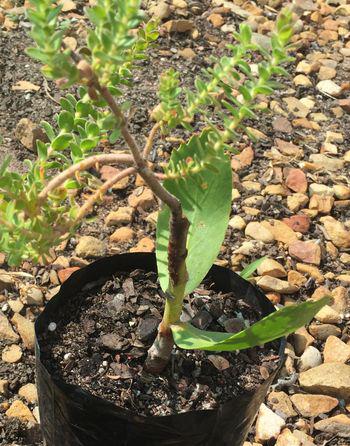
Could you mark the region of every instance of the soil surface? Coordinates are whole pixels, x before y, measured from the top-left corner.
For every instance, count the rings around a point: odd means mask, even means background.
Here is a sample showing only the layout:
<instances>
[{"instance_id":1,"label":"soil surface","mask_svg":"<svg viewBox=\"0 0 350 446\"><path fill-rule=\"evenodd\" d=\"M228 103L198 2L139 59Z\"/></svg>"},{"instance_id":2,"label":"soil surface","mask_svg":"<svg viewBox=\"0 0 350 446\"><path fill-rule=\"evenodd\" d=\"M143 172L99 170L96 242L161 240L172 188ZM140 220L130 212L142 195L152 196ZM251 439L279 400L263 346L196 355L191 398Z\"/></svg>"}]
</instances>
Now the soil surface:
<instances>
[{"instance_id":1,"label":"soil surface","mask_svg":"<svg viewBox=\"0 0 350 446\"><path fill-rule=\"evenodd\" d=\"M327 315L319 316L304 330L289 338L288 359L279 381L271 389L265 403L269 412L266 418L262 410L244 446L258 445L339 446L349 445L350 404L339 389L331 392L326 387L316 390L302 385L303 373L315 373L315 379L322 379L318 367L331 363L330 376L337 376L341 367L347 367L345 375L350 375L350 358L347 348L350 344L350 307L347 294L350 283L350 245L347 241L350 228L350 106L340 102L349 99L350 48L349 35L350 15L342 13L340 7L345 1L308 0L294 2L297 15L294 60L288 68L291 77L283 79L283 88L268 99L260 98L267 106L267 112L248 125L259 132L257 141L251 143L244 138L234 146L241 151L251 150L241 163L233 162L234 175L232 217L241 217L231 221L217 263L239 272L256 258L264 256L277 261L282 268L278 273L272 268L258 271L256 278L258 285L262 275L279 278L283 283L263 288L270 300L279 306L330 293L335 299ZM93 220L83 223L77 235L58 249L51 264L44 266L24 262L19 269L9 268L0 252L0 267L13 275L11 284L3 285L0 280L1 328L7 323L18 337L0 335L0 446L42 446L37 398L30 384L35 387L33 346L24 340L13 319L17 315L21 316L30 326L68 275L101 255L77 254L76 250L82 236L88 235L103 243L106 254L133 251L153 251L157 202L135 208L130 222L123 225L131 231L121 240L112 239L117 227L105 225L105 220L110 211L129 205L128 198L137 187L139 195L145 188L139 178L132 178L124 188L110 192ZM74 312L66 328L66 352L52 349L61 365L55 372L95 392L104 391L112 399L117 385L116 380L107 376L120 376L124 373L139 377L140 362L151 339L141 341L137 336L141 321L158 320L161 309L154 278L149 277L147 297L140 297L137 274L133 279L135 295L126 297L123 277L114 279L88 298L89 308L80 321ZM233 42L232 32L242 21L248 21L261 39L268 35L276 15L288 2L276 0L243 1L169 0L169 15L160 22L173 19L190 20L199 34L181 33L163 33L145 61L135 71L134 87L126 92L126 99L130 101L130 127L138 142L143 143L152 125L147 116L157 103L157 87L160 73L172 65L180 72L182 84L189 86L202 69L211 65L210 58L225 54L225 44ZM53 124L62 92L52 83L44 80L39 66L25 54L25 48L31 45L28 22L22 2L0 0L0 162L8 155L12 155L11 168L20 171L25 170L24 159L35 159L35 150L31 144L23 144L23 132L18 131L19 120L27 117L36 128L43 118ZM219 372L205 354L200 354L194 370L186 369L187 359L177 352L182 361L175 361L179 369L169 371L167 383L157 399L168 398L169 389L182 396L168 403L171 411L210 406L228 397L228 393L218 394L215 379L224 379L231 392L253 387L270 369L272 359L262 357L258 349L255 356L243 353L234 358L236 364L243 364L250 370L241 386L232 388L233 367ZM123 303L131 313L123 313L127 322L136 321L133 329L125 333L126 344L113 337L121 349L114 350L100 346L101 336L116 334L109 318L103 319L104 326L96 327L97 301L106 305L120 294L124 295ZM79 1L63 14L63 19L70 24L66 35L76 40L78 48L82 45L87 24L81 10L85 3ZM84 363L82 353L70 339L69 332L80 323L80 338L89 340L97 378L87 383L92 367ZM158 163L166 160L179 142L173 138L156 138L150 161ZM295 238L321 247L320 259L302 260L290 247ZM319 407L336 396L332 409L316 410L311 415L293 399L296 394L307 398L315 393L320 397ZM138 400L140 414L144 411L142 398L133 399L129 388L130 378L118 380L119 401L131 408ZM299 193L286 179L291 168L305 175L306 189ZM272 234L269 243L260 239L258 231L249 231L250 222L268 223ZM344 237L344 244L336 242L336 235L327 233L324 217L330 218L333 226L338 222ZM207 311L211 300L222 302L222 296L203 296L196 301L195 311ZM332 81L341 88L338 96L321 91L319 85L320 80ZM20 347L21 357L10 363L3 351L14 345ZM196 389L202 387L213 396L204 401L197 398ZM28 303L27 289L36 289L37 299ZM21 411L12 416L10 410L17 401L22 403ZM314 163L314 154L327 156L322 165ZM164 413L166 409L155 401L151 411ZM273 226L287 221L294 234L285 225L278 231ZM224 329L213 314L212 327ZM30 141L32 134L29 124L23 131ZM185 137L184 131L176 129L172 137ZM276 419L273 414L279 417L280 428L269 426ZM143 6L149 10L157 2L145 1ZM230 363L233 356L219 354ZM142 391L144 384L140 378L137 389ZM21 87L20 81L30 82L31 86ZM295 292L286 291L291 284L297 288ZM342 425L333 420L342 414ZM193 124L199 129L203 123L198 120ZM73 374L76 366L81 371L79 376ZM296 207L291 200L301 200ZM110 151L106 145L98 150ZM329 419L327 428L322 422ZM287 400L287 406L278 403Z\"/></svg>"},{"instance_id":2,"label":"soil surface","mask_svg":"<svg viewBox=\"0 0 350 446\"><path fill-rule=\"evenodd\" d=\"M59 323L54 331L48 331L41 341L44 347L43 362L53 375L113 402L126 409L132 410L141 415L169 415L191 410L212 409L246 391L253 391L275 370L278 359L277 351L267 349L252 349L239 354L225 352L218 354L207 352L176 349L172 361L161 376L151 376L143 371L143 363L147 350L154 340L164 305L164 297L159 286L156 273L147 273L137 269L134 273L117 275L100 289L93 288L89 293L81 292L75 299L68 301L58 316ZM207 283L205 288L198 289L185 304L193 324L199 328L214 331L238 332L260 319L259 311L237 296L230 294L216 294Z\"/></svg>"}]
</instances>

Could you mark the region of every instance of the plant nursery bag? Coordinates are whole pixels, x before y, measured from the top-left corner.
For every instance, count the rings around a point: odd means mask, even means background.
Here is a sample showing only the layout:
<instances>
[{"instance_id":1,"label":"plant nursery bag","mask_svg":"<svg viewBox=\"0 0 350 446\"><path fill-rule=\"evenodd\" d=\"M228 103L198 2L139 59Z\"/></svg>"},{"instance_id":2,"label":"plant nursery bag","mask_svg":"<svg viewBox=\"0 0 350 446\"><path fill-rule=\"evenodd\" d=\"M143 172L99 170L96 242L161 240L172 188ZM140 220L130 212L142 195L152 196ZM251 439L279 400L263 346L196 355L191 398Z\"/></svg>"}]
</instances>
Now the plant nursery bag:
<instances>
[{"instance_id":1,"label":"plant nursery bag","mask_svg":"<svg viewBox=\"0 0 350 446\"><path fill-rule=\"evenodd\" d=\"M119 272L131 272L137 269L148 271L156 271L156 259L154 254L146 253L133 253L112 256L98 260L72 274L63 284L58 294L49 301L41 315L37 319L35 324L36 344L36 375L39 401L41 428L47 446L242 446L259 408L265 397L269 388L284 362L284 340L275 341L280 353L279 366L254 392L247 392L231 399L214 410L191 411L168 416L145 417L124 409L104 399L95 396L77 386L66 383L50 374L41 359L41 351L46 348L41 339L51 322L58 322L59 307L66 305L67 299L73 299L89 283L106 279ZM252 304L265 316L274 311L274 307L261 291L229 269L214 265L208 273L216 291L225 293L232 292L236 297Z\"/></svg>"}]
</instances>

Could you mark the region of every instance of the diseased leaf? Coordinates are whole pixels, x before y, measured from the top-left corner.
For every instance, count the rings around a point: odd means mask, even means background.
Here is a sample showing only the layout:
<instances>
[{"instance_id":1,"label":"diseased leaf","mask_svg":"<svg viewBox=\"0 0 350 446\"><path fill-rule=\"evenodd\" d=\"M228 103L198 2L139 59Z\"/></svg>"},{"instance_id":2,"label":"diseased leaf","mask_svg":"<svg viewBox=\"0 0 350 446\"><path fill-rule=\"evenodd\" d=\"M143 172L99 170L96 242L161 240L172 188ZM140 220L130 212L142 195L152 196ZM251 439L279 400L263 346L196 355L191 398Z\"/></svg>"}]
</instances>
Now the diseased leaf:
<instances>
[{"instance_id":1,"label":"diseased leaf","mask_svg":"<svg viewBox=\"0 0 350 446\"><path fill-rule=\"evenodd\" d=\"M316 301L311 300L297 305L288 306L271 314L248 328L236 334L206 331L198 329L188 323L181 323L171 326L172 331L176 345L183 349L215 351L235 351L262 345L289 334L295 331L296 329L309 323L313 317L324 305L328 304L331 300L330 296L326 296Z\"/></svg>"},{"instance_id":2,"label":"diseased leaf","mask_svg":"<svg viewBox=\"0 0 350 446\"><path fill-rule=\"evenodd\" d=\"M186 264L189 278L185 290L186 295L197 287L211 267L217 256L223 241L228 222L231 205L231 193L232 175L229 159L224 153L223 147L214 152L209 136L210 131L204 131L201 135L192 137L188 143L181 145L177 151L173 151L170 163L170 169L179 174L177 178L164 180L164 185L167 190L180 199L184 212L190 223L187 245L188 253ZM161 286L164 291L168 291L169 279L167 252L169 236L169 224L170 212L166 206L159 214L157 226L157 254L158 272ZM215 169L208 168L207 161L215 167Z\"/></svg>"}]
</instances>

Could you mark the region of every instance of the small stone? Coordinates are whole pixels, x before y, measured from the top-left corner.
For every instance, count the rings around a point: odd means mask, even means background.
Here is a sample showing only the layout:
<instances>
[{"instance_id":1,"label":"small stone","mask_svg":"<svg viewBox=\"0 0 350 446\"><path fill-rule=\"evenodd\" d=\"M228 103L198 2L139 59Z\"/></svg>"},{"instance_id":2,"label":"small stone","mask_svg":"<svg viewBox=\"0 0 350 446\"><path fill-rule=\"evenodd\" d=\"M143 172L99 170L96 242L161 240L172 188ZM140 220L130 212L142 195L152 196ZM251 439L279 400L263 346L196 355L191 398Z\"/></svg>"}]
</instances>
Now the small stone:
<instances>
[{"instance_id":1,"label":"small stone","mask_svg":"<svg viewBox=\"0 0 350 446\"><path fill-rule=\"evenodd\" d=\"M14 300L8 300L7 302L9 306L14 313L20 313L24 307L23 303L18 299Z\"/></svg>"},{"instance_id":2,"label":"small stone","mask_svg":"<svg viewBox=\"0 0 350 446\"><path fill-rule=\"evenodd\" d=\"M106 243L92 236L82 236L79 240L75 250L77 256L84 258L93 257L91 258L103 257L106 253L107 250Z\"/></svg>"},{"instance_id":3,"label":"small stone","mask_svg":"<svg viewBox=\"0 0 350 446\"><path fill-rule=\"evenodd\" d=\"M59 270L58 273L58 277L61 284L65 282L72 274L80 269L80 267L76 266L75 267L71 267Z\"/></svg>"},{"instance_id":4,"label":"small stone","mask_svg":"<svg viewBox=\"0 0 350 446\"><path fill-rule=\"evenodd\" d=\"M155 245L153 240L148 237L144 237L138 242L136 246L130 249L130 252L153 252L155 248Z\"/></svg>"},{"instance_id":5,"label":"small stone","mask_svg":"<svg viewBox=\"0 0 350 446\"><path fill-rule=\"evenodd\" d=\"M298 240L297 234L285 223L281 221L277 220L273 220L269 222L263 221L262 224L265 228L269 229L273 235L275 240L284 243L288 245L293 242Z\"/></svg>"},{"instance_id":6,"label":"small stone","mask_svg":"<svg viewBox=\"0 0 350 446\"><path fill-rule=\"evenodd\" d=\"M306 277L304 276L300 273L296 271L292 270L288 272L288 282L293 286L295 286L299 288L304 285L307 281Z\"/></svg>"},{"instance_id":7,"label":"small stone","mask_svg":"<svg viewBox=\"0 0 350 446\"><path fill-rule=\"evenodd\" d=\"M298 411L302 416L310 418L319 416L320 414L324 414L329 412L333 410L338 404L338 400L332 397L323 395L297 394L290 396L290 398L293 404Z\"/></svg>"},{"instance_id":8,"label":"small stone","mask_svg":"<svg viewBox=\"0 0 350 446\"><path fill-rule=\"evenodd\" d=\"M314 194L311 198L309 204L309 209L313 210L317 210L318 213L325 214L329 214L331 211L333 207L334 203L334 198L331 196L325 196Z\"/></svg>"},{"instance_id":9,"label":"small stone","mask_svg":"<svg viewBox=\"0 0 350 446\"><path fill-rule=\"evenodd\" d=\"M310 369L322 364L322 359L321 354L318 349L312 346L308 346L305 350L301 356L299 360L298 369L301 372L303 372Z\"/></svg>"},{"instance_id":10,"label":"small stone","mask_svg":"<svg viewBox=\"0 0 350 446\"><path fill-rule=\"evenodd\" d=\"M19 337L14 331L6 316L3 312L0 311L0 339L13 342L17 342L19 339Z\"/></svg>"},{"instance_id":11,"label":"small stone","mask_svg":"<svg viewBox=\"0 0 350 446\"><path fill-rule=\"evenodd\" d=\"M221 14L213 13L208 16L207 20L212 24L214 28L219 28L226 22Z\"/></svg>"},{"instance_id":12,"label":"small stone","mask_svg":"<svg viewBox=\"0 0 350 446\"><path fill-rule=\"evenodd\" d=\"M19 400L15 400L11 405L10 407L5 413L8 418L17 418L22 421L25 422L31 422L36 423L35 419L28 407L21 401Z\"/></svg>"},{"instance_id":13,"label":"small stone","mask_svg":"<svg viewBox=\"0 0 350 446\"><path fill-rule=\"evenodd\" d=\"M298 291L298 287L291 285L286 281L281 280L277 278L268 276L262 276L262 277L258 279L257 284L263 291L269 292L271 291L283 294L292 294Z\"/></svg>"},{"instance_id":14,"label":"small stone","mask_svg":"<svg viewBox=\"0 0 350 446\"><path fill-rule=\"evenodd\" d=\"M179 55L186 60L192 60L196 57L196 53L190 48L184 48L178 52Z\"/></svg>"},{"instance_id":15,"label":"small stone","mask_svg":"<svg viewBox=\"0 0 350 446\"><path fill-rule=\"evenodd\" d=\"M153 317L148 317L146 318L141 320L137 328L136 333L137 338L141 340L142 341L148 341L156 334L158 326L160 321L157 319Z\"/></svg>"},{"instance_id":16,"label":"small stone","mask_svg":"<svg viewBox=\"0 0 350 446\"><path fill-rule=\"evenodd\" d=\"M311 335L315 337L317 339L322 341L326 341L329 336L335 336L339 337L341 334L341 329L338 327L334 325L330 324L311 324L309 327L309 331Z\"/></svg>"},{"instance_id":17,"label":"small stone","mask_svg":"<svg viewBox=\"0 0 350 446\"><path fill-rule=\"evenodd\" d=\"M338 102L339 105L345 112L350 113L350 98L345 98L347 99L340 99Z\"/></svg>"},{"instance_id":18,"label":"small stone","mask_svg":"<svg viewBox=\"0 0 350 446\"><path fill-rule=\"evenodd\" d=\"M14 290L15 286L15 281L13 277L9 274L5 273L7 272L3 270L0 270L0 292L1 292L5 290L10 291Z\"/></svg>"},{"instance_id":19,"label":"small stone","mask_svg":"<svg viewBox=\"0 0 350 446\"><path fill-rule=\"evenodd\" d=\"M242 319L238 318L230 318L226 320L225 320L223 324L226 331L226 332L231 333L237 333L245 329L244 321Z\"/></svg>"},{"instance_id":20,"label":"small stone","mask_svg":"<svg viewBox=\"0 0 350 446\"><path fill-rule=\"evenodd\" d=\"M285 423L284 419L277 415L263 403L260 407L255 426L256 431L255 436L255 440L259 442L264 442L268 441L272 439L277 439L280 432Z\"/></svg>"},{"instance_id":21,"label":"small stone","mask_svg":"<svg viewBox=\"0 0 350 446\"><path fill-rule=\"evenodd\" d=\"M319 80L323 81L324 80L329 80L335 78L337 74L337 72L334 68L325 66L321 66L318 75Z\"/></svg>"},{"instance_id":22,"label":"small stone","mask_svg":"<svg viewBox=\"0 0 350 446\"><path fill-rule=\"evenodd\" d=\"M319 421L314 424L314 428L323 432L329 433L330 434L338 436L336 437L350 438L350 418L344 414L341 414Z\"/></svg>"},{"instance_id":23,"label":"small stone","mask_svg":"<svg viewBox=\"0 0 350 446\"><path fill-rule=\"evenodd\" d=\"M166 19L171 15L171 9L169 5L164 1L157 1L154 5L149 8L149 11L153 18L161 20Z\"/></svg>"},{"instance_id":24,"label":"small stone","mask_svg":"<svg viewBox=\"0 0 350 446\"><path fill-rule=\"evenodd\" d=\"M222 371L227 369L231 367L231 365L228 360L223 357L219 355L208 355L207 358L214 366L217 370Z\"/></svg>"},{"instance_id":25,"label":"small stone","mask_svg":"<svg viewBox=\"0 0 350 446\"><path fill-rule=\"evenodd\" d=\"M342 286L339 286L332 290L331 294L332 294L333 303L330 306L336 311L340 313L345 313L348 308L350 307L350 303L348 295L348 289Z\"/></svg>"},{"instance_id":26,"label":"small stone","mask_svg":"<svg viewBox=\"0 0 350 446\"><path fill-rule=\"evenodd\" d=\"M350 359L350 345L346 344L335 336L330 336L326 341L323 354L324 354L324 363L332 362L336 362L345 363Z\"/></svg>"},{"instance_id":27,"label":"small stone","mask_svg":"<svg viewBox=\"0 0 350 446\"><path fill-rule=\"evenodd\" d=\"M312 86L312 82L311 81L306 75L302 74L298 74L298 75L294 77L293 81L296 86L310 87Z\"/></svg>"},{"instance_id":28,"label":"small stone","mask_svg":"<svg viewBox=\"0 0 350 446\"><path fill-rule=\"evenodd\" d=\"M314 266L301 263L297 263L296 266L296 270L299 272L308 274L310 276L315 279L316 283L323 283L325 279L324 278L324 277L318 268Z\"/></svg>"},{"instance_id":29,"label":"small stone","mask_svg":"<svg viewBox=\"0 0 350 446\"><path fill-rule=\"evenodd\" d=\"M45 142L47 141L47 136L40 127L27 118L22 118L18 123L15 130L15 135L18 140L22 143L24 147L34 152L36 149L36 141L41 140Z\"/></svg>"},{"instance_id":30,"label":"small stone","mask_svg":"<svg viewBox=\"0 0 350 446\"><path fill-rule=\"evenodd\" d=\"M298 73L309 74L318 70L319 66L318 64L311 64L305 60L303 60L299 62L296 68L296 72Z\"/></svg>"},{"instance_id":31,"label":"small stone","mask_svg":"<svg viewBox=\"0 0 350 446\"><path fill-rule=\"evenodd\" d=\"M104 182L108 181L115 177L115 176L121 172L121 170L114 167L105 165L106 166L102 166L100 170L101 178ZM130 181L130 177L128 176L127 176L113 185L111 190L121 190L125 189L128 185Z\"/></svg>"},{"instance_id":32,"label":"small stone","mask_svg":"<svg viewBox=\"0 0 350 446\"><path fill-rule=\"evenodd\" d=\"M301 214L299 215L295 215L291 217L283 219L283 223L287 224L293 231L303 233L301 234L306 234L309 230L311 222L309 217L307 215Z\"/></svg>"},{"instance_id":33,"label":"small stone","mask_svg":"<svg viewBox=\"0 0 350 446\"><path fill-rule=\"evenodd\" d=\"M286 102L287 107L289 112L293 114L293 115L297 117L304 118L308 115L310 110L298 99L294 97L287 97L282 99L284 100L282 101Z\"/></svg>"},{"instance_id":34,"label":"small stone","mask_svg":"<svg viewBox=\"0 0 350 446\"><path fill-rule=\"evenodd\" d=\"M144 219L154 228L156 228L157 224L158 217L159 213L159 211L155 211L151 213Z\"/></svg>"},{"instance_id":35,"label":"small stone","mask_svg":"<svg viewBox=\"0 0 350 446\"><path fill-rule=\"evenodd\" d=\"M29 383L25 385L24 385L19 389L18 394L22 397L28 402L32 404L36 403L38 400L37 390L35 384Z\"/></svg>"},{"instance_id":36,"label":"small stone","mask_svg":"<svg viewBox=\"0 0 350 446\"><path fill-rule=\"evenodd\" d=\"M319 321L319 322L333 324L333 323L337 324L342 322L342 318L340 314L338 312L328 305L326 305L315 315L315 319Z\"/></svg>"},{"instance_id":37,"label":"small stone","mask_svg":"<svg viewBox=\"0 0 350 446\"><path fill-rule=\"evenodd\" d=\"M276 261L272 259L266 258L259 266L257 270L257 272L259 276L263 276L267 275L273 277L279 278L284 277L288 274L282 265Z\"/></svg>"},{"instance_id":38,"label":"small stone","mask_svg":"<svg viewBox=\"0 0 350 446\"><path fill-rule=\"evenodd\" d=\"M176 32L180 33L184 33L191 32L195 29L193 21L180 19L181 20L171 20L163 24L164 29L169 33L171 34Z\"/></svg>"},{"instance_id":39,"label":"small stone","mask_svg":"<svg viewBox=\"0 0 350 446\"><path fill-rule=\"evenodd\" d=\"M324 227L327 235L327 239L331 240L336 247L343 248L350 248L350 231L346 230L344 225L338 220L330 216L326 216L321 218L320 220Z\"/></svg>"},{"instance_id":40,"label":"small stone","mask_svg":"<svg viewBox=\"0 0 350 446\"><path fill-rule=\"evenodd\" d=\"M313 154L311 155L310 156L310 160L317 168L322 169L333 172L343 169L344 165L344 161L340 159L332 158L326 155L322 154Z\"/></svg>"},{"instance_id":41,"label":"small stone","mask_svg":"<svg viewBox=\"0 0 350 446\"><path fill-rule=\"evenodd\" d=\"M309 199L307 195L299 193L294 194L287 197L287 205L289 210L293 212L297 212L298 211L302 208L308 203Z\"/></svg>"},{"instance_id":42,"label":"small stone","mask_svg":"<svg viewBox=\"0 0 350 446\"><path fill-rule=\"evenodd\" d=\"M350 199L350 187L343 185L338 184L333 186L334 193L337 199L344 200Z\"/></svg>"},{"instance_id":43,"label":"small stone","mask_svg":"<svg viewBox=\"0 0 350 446\"><path fill-rule=\"evenodd\" d=\"M293 169L288 169L286 176L285 183L287 187L295 192L300 193L304 193L307 191L308 185L307 179L305 174L301 169L291 168Z\"/></svg>"},{"instance_id":44,"label":"small stone","mask_svg":"<svg viewBox=\"0 0 350 446\"><path fill-rule=\"evenodd\" d=\"M134 230L128 227L121 227L116 230L110 237L110 241L114 243L122 243L131 242L135 236L135 234Z\"/></svg>"},{"instance_id":45,"label":"small stone","mask_svg":"<svg viewBox=\"0 0 350 446\"><path fill-rule=\"evenodd\" d=\"M300 387L307 392L322 394L332 396L336 398L348 400L350 397L350 365L346 365L341 363L326 363L317 367L301 373L299 377Z\"/></svg>"},{"instance_id":46,"label":"small stone","mask_svg":"<svg viewBox=\"0 0 350 446\"><path fill-rule=\"evenodd\" d=\"M110 333L100 336L99 341L100 345L108 349L113 351L117 351L124 350L128 345L128 340L125 339L114 333Z\"/></svg>"},{"instance_id":47,"label":"small stone","mask_svg":"<svg viewBox=\"0 0 350 446\"><path fill-rule=\"evenodd\" d=\"M2 361L3 361L7 363L15 363L19 362L22 356L22 352L21 348L17 345L16 344L12 344L12 345L4 347L2 354Z\"/></svg>"},{"instance_id":48,"label":"small stone","mask_svg":"<svg viewBox=\"0 0 350 446\"><path fill-rule=\"evenodd\" d=\"M245 229L245 235L257 240L267 243L274 241L274 239L273 234L260 223L258 222L249 222Z\"/></svg>"},{"instance_id":49,"label":"small stone","mask_svg":"<svg viewBox=\"0 0 350 446\"><path fill-rule=\"evenodd\" d=\"M274 411L278 413L285 419L296 416L297 414L294 409L292 405L291 401L288 395L284 392L278 392L272 391L268 396L267 400L270 405Z\"/></svg>"},{"instance_id":50,"label":"small stone","mask_svg":"<svg viewBox=\"0 0 350 446\"><path fill-rule=\"evenodd\" d=\"M295 352L297 356L301 356L306 349L308 347L313 343L315 339L308 332L305 327L300 327L292 336L293 343L295 350Z\"/></svg>"},{"instance_id":51,"label":"small stone","mask_svg":"<svg viewBox=\"0 0 350 446\"><path fill-rule=\"evenodd\" d=\"M131 223L132 221L134 210L132 207L120 207L115 211L113 211L108 214L105 220L106 226L118 226Z\"/></svg>"},{"instance_id":52,"label":"small stone","mask_svg":"<svg viewBox=\"0 0 350 446\"><path fill-rule=\"evenodd\" d=\"M315 183L311 183L309 187L309 191L311 196L315 194L317 195L324 196L333 196L334 194L334 189L325 185Z\"/></svg>"},{"instance_id":53,"label":"small stone","mask_svg":"<svg viewBox=\"0 0 350 446\"><path fill-rule=\"evenodd\" d=\"M254 152L251 146L249 146L244 149L238 155L234 155L231 159L231 166L233 171L238 171L242 169L251 165L254 158Z\"/></svg>"},{"instance_id":54,"label":"small stone","mask_svg":"<svg viewBox=\"0 0 350 446\"><path fill-rule=\"evenodd\" d=\"M27 305L32 306L42 306L44 302L44 298L42 290L39 287L35 286L24 286L20 288L20 297L22 302Z\"/></svg>"},{"instance_id":55,"label":"small stone","mask_svg":"<svg viewBox=\"0 0 350 446\"><path fill-rule=\"evenodd\" d=\"M333 97L337 97L341 95L342 90L340 86L333 81L331 80L323 80L319 82L318 82L316 86L317 89L322 93L324 93Z\"/></svg>"},{"instance_id":56,"label":"small stone","mask_svg":"<svg viewBox=\"0 0 350 446\"><path fill-rule=\"evenodd\" d=\"M232 229L241 230L245 229L246 225L246 224L245 220L241 217L237 215L236 215L229 220L229 225Z\"/></svg>"},{"instance_id":57,"label":"small stone","mask_svg":"<svg viewBox=\"0 0 350 446\"><path fill-rule=\"evenodd\" d=\"M311 264L319 265L321 262L321 250L320 245L315 242L311 241L300 241L298 240L293 242L289 246L289 254L294 258L303 262Z\"/></svg>"},{"instance_id":58,"label":"small stone","mask_svg":"<svg viewBox=\"0 0 350 446\"><path fill-rule=\"evenodd\" d=\"M292 127L290 123L286 118L282 117L275 117L272 123L273 127L274 130L278 132L290 134L292 133Z\"/></svg>"},{"instance_id":59,"label":"small stone","mask_svg":"<svg viewBox=\"0 0 350 446\"><path fill-rule=\"evenodd\" d=\"M7 394L8 390L8 384L9 384L8 380L0 379L0 395L4 395Z\"/></svg>"},{"instance_id":60,"label":"small stone","mask_svg":"<svg viewBox=\"0 0 350 446\"><path fill-rule=\"evenodd\" d=\"M144 210L148 210L153 206L155 205L155 200L153 192L148 188L144 187L140 187L140 188L135 189L133 193L129 196L128 201L129 206L133 208L140 208Z\"/></svg>"},{"instance_id":61,"label":"small stone","mask_svg":"<svg viewBox=\"0 0 350 446\"><path fill-rule=\"evenodd\" d=\"M280 435L279 436L276 443L275 442L275 446L301 446L301 443L297 437L295 437L289 429L284 429Z\"/></svg>"},{"instance_id":62,"label":"small stone","mask_svg":"<svg viewBox=\"0 0 350 446\"><path fill-rule=\"evenodd\" d=\"M24 345L28 350L34 350L34 344L35 346L34 337L34 323L20 315L21 314L16 313L12 318L11 321L16 327L20 335Z\"/></svg>"},{"instance_id":63,"label":"small stone","mask_svg":"<svg viewBox=\"0 0 350 446\"><path fill-rule=\"evenodd\" d=\"M289 195L290 192L281 184L273 184L266 186L266 187L263 192L264 195L278 195L285 196Z\"/></svg>"}]
</instances>

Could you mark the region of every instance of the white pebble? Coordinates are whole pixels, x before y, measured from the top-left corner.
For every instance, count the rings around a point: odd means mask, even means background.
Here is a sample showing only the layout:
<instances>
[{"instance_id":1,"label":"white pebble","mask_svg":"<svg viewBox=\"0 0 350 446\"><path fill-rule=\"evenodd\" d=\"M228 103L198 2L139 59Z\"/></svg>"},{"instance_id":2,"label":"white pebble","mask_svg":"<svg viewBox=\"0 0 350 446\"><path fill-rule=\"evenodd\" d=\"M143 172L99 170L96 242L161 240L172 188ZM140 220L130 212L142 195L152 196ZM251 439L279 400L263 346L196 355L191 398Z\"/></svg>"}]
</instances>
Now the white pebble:
<instances>
[{"instance_id":1,"label":"white pebble","mask_svg":"<svg viewBox=\"0 0 350 446\"><path fill-rule=\"evenodd\" d=\"M48 326L48 330L53 332L54 331L56 330L57 326L58 325L54 322L51 322Z\"/></svg>"}]
</instances>

